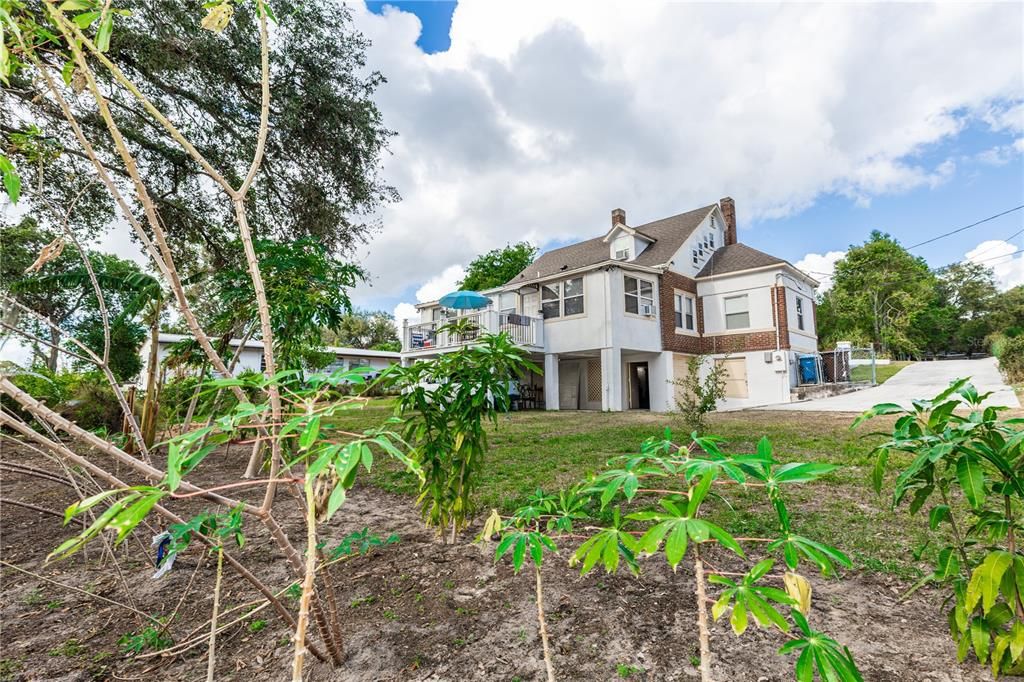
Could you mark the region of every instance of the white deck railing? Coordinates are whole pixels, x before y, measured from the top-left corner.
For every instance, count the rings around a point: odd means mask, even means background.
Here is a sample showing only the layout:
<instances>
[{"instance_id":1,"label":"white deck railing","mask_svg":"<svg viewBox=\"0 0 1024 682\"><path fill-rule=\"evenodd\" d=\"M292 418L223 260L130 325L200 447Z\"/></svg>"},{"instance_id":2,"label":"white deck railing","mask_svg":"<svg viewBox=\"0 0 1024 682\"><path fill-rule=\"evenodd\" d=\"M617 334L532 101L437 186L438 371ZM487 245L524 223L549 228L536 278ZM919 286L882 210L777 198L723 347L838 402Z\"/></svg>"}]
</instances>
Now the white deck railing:
<instances>
[{"instance_id":1,"label":"white deck railing","mask_svg":"<svg viewBox=\"0 0 1024 682\"><path fill-rule=\"evenodd\" d=\"M501 313L491 310L482 310L430 322L409 324L404 328L403 341L403 351L407 352L458 347L475 343L482 332L506 334L513 344L538 348L543 348L543 319L534 317L509 313ZM457 332L444 329L445 326L461 320L465 331Z\"/></svg>"}]
</instances>

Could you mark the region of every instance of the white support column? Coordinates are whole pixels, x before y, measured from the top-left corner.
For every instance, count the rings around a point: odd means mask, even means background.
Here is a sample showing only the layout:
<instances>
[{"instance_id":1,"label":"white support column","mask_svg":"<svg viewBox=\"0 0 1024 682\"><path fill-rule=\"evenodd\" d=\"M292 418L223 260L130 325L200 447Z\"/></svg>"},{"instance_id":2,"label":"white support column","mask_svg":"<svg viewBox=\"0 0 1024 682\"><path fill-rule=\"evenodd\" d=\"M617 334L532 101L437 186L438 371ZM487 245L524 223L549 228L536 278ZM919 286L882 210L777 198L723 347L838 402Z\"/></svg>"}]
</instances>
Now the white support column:
<instances>
[{"instance_id":1,"label":"white support column","mask_svg":"<svg viewBox=\"0 0 1024 682\"><path fill-rule=\"evenodd\" d=\"M623 372L621 354L621 349L617 347L601 349L602 397L602 411L623 411L623 389L622 378Z\"/></svg>"},{"instance_id":2,"label":"white support column","mask_svg":"<svg viewBox=\"0 0 1024 682\"><path fill-rule=\"evenodd\" d=\"M544 392L545 406L546 410L559 410L559 368L558 355L553 353L547 353L544 357Z\"/></svg>"}]
</instances>

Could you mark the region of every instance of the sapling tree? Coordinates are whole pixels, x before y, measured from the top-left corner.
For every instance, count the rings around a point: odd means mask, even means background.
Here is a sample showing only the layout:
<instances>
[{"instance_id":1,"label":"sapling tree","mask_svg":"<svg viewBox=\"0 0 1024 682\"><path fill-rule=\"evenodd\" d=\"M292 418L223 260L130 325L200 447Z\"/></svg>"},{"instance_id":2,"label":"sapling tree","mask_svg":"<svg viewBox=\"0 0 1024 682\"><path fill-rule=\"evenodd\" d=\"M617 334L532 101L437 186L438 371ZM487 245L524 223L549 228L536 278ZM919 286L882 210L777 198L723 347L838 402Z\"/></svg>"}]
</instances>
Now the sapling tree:
<instances>
[{"instance_id":1,"label":"sapling tree","mask_svg":"<svg viewBox=\"0 0 1024 682\"><path fill-rule=\"evenodd\" d=\"M405 420L404 437L414 448L414 457L425 475L419 498L425 523L436 528L443 538L443 529L450 528L450 540L454 542L456 533L465 528L475 511L473 495L488 447L486 423L496 424L498 415L510 409L509 386L529 370L540 372L529 360L525 351L511 342L505 334L483 334L471 345L427 361L416 362L407 367L393 365L382 373L379 383L399 391L395 414Z\"/></svg>"},{"instance_id":2,"label":"sapling tree","mask_svg":"<svg viewBox=\"0 0 1024 682\"><path fill-rule=\"evenodd\" d=\"M557 553L558 549L552 537L554 533L563 534L572 532L574 521L587 518L586 508L590 502L590 496L581 494L577 487L561 491L558 495L547 495L541 490L537 490L528 500L526 505L516 510L510 518L502 517L497 510L492 510L478 539L482 541L497 537L499 541L495 551L495 562L509 555L516 575L520 572L528 556L534 567L538 624L548 682L556 681L544 610L542 573L541 569L545 553Z\"/></svg>"},{"instance_id":3,"label":"sapling tree","mask_svg":"<svg viewBox=\"0 0 1024 682\"><path fill-rule=\"evenodd\" d=\"M688 358L686 374L670 382L675 388L675 401L676 409L682 417L686 432L703 434L707 427L707 415L715 410L719 400L725 397L727 369L724 364L710 361L707 373L702 377L701 371L706 361L706 356L696 355Z\"/></svg>"},{"instance_id":4,"label":"sapling tree","mask_svg":"<svg viewBox=\"0 0 1024 682\"><path fill-rule=\"evenodd\" d=\"M932 582L948 588L952 605L948 613L950 631L957 646L957 659L962 662L972 652L980 663L990 663L993 675L1024 673L1024 558L1019 547L1024 501L1024 431L1022 418L1000 418L1006 407L982 406L991 393L980 394L968 379L958 379L931 400L914 400L910 410L895 404L878 404L857 418L851 428L880 415L899 415L887 440L875 448L876 460L872 478L875 490L880 493L885 486L892 453L905 453L911 458L892 483L891 505L895 508L906 502L911 515L926 511L937 549L935 568L910 590Z\"/></svg>"}]
</instances>

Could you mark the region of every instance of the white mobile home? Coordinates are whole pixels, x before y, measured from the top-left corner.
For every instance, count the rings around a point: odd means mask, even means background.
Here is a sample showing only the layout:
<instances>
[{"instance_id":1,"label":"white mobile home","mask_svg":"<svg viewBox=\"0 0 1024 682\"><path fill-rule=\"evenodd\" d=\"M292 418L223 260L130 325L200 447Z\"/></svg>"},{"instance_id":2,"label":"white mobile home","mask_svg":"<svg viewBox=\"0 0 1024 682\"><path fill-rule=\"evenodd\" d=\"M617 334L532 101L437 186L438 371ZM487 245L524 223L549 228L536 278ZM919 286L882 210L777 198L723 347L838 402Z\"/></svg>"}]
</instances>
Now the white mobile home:
<instances>
[{"instance_id":1,"label":"white mobile home","mask_svg":"<svg viewBox=\"0 0 1024 682\"><path fill-rule=\"evenodd\" d=\"M378 372L400 361L400 353L396 352L342 347L326 347L323 351L334 355L335 359L326 367L325 371L366 367ZM248 370L262 372L264 368L263 343L257 340L247 340L239 355L235 370L236 375ZM162 364L173 344L193 338L187 335L160 333L158 340L157 362ZM148 340L141 350L144 363L148 362L150 351L150 344ZM234 353L242 342L238 339L232 339L229 344ZM143 382L147 375L145 367L141 374Z\"/></svg>"}]
</instances>

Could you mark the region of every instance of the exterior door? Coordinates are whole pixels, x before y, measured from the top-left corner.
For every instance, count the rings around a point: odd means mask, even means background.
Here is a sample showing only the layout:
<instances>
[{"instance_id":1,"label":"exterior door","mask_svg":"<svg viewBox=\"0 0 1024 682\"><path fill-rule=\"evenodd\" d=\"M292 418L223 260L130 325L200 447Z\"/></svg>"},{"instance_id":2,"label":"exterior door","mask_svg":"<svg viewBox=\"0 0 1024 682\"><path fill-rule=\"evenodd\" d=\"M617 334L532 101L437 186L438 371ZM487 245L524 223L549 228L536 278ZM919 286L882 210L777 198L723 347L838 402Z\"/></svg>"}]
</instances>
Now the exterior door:
<instances>
[{"instance_id":1,"label":"exterior door","mask_svg":"<svg viewBox=\"0 0 1024 682\"><path fill-rule=\"evenodd\" d=\"M577 361L561 361L559 367L559 408L565 410L578 410L580 407L580 363Z\"/></svg>"},{"instance_id":2,"label":"exterior door","mask_svg":"<svg viewBox=\"0 0 1024 682\"><path fill-rule=\"evenodd\" d=\"M650 409L649 378L648 362L638 362L629 364L630 402L630 409Z\"/></svg>"},{"instance_id":3,"label":"exterior door","mask_svg":"<svg viewBox=\"0 0 1024 682\"><path fill-rule=\"evenodd\" d=\"M725 398L748 398L749 394L748 389L745 357L739 357L737 358L725 358L716 360L717 365L726 367L726 375Z\"/></svg>"}]
</instances>

